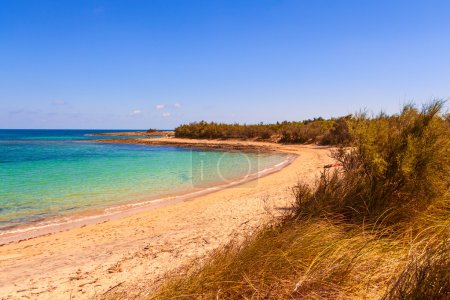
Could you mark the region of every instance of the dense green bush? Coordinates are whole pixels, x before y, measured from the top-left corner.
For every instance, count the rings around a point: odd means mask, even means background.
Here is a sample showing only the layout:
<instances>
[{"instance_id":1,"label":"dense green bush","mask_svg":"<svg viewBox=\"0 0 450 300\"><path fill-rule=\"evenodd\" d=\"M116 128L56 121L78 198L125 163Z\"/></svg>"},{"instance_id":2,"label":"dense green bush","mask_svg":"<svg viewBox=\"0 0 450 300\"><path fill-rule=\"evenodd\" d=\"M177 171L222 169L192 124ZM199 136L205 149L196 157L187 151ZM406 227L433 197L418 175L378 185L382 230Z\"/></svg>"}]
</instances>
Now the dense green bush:
<instances>
[{"instance_id":1,"label":"dense green bush","mask_svg":"<svg viewBox=\"0 0 450 300\"><path fill-rule=\"evenodd\" d=\"M179 126L175 130L175 136L182 138L212 139L230 139L234 138L239 139L270 139L271 137L276 131L275 125L262 125L264 124L254 125L226 124L213 122L209 123L202 121Z\"/></svg>"},{"instance_id":2,"label":"dense green bush","mask_svg":"<svg viewBox=\"0 0 450 300\"><path fill-rule=\"evenodd\" d=\"M347 116L336 119L332 126L321 139L321 144L326 145L349 145L351 142L351 136L350 132L349 127L352 121L352 114Z\"/></svg>"},{"instance_id":3,"label":"dense green bush","mask_svg":"<svg viewBox=\"0 0 450 300\"><path fill-rule=\"evenodd\" d=\"M329 133L335 122L334 120L320 120L316 121L301 123L292 123L282 127L281 132L281 137L280 142L287 143L321 143L324 136Z\"/></svg>"},{"instance_id":4,"label":"dense green bush","mask_svg":"<svg viewBox=\"0 0 450 300\"><path fill-rule=\"evenodd\" d=\"M350 141L349 128L348 124L351 120L351 116L341 118L326 120L320 118L298 122L289 122L285 121L281 123L269 124L261 124L249 125L216 123L214 122L209 123L204 121L181 125L175 129L175 136L182 138L213 139L245 139L268 140L284 143L317 143L327 145L347 144Z\"/></svg>"}]
</instances>

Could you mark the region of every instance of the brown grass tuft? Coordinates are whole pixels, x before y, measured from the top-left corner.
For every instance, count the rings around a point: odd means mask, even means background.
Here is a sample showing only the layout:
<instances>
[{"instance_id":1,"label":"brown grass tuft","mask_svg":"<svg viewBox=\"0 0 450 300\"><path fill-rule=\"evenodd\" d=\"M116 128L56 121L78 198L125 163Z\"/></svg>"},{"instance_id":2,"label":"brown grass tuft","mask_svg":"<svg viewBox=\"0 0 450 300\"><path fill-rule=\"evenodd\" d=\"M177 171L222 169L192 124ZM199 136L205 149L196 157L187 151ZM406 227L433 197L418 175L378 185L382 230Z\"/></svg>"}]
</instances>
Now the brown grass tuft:
<instances>
[{"instance_id":1,"label":"brown grass tuft","mask_svg":"<svg viewBox=\"0 0 450 300\"><path fill-rule=\"evenodd\" d=\"M213 252L203 266L186 268L181 276L172 275L149 299L369 299L448 299L450 295L449 260L450 200L449 194L450 180L450 124L448 116L442 114L443 102L436 101L420 111L411 106L406 106L400 114L391 116L381 114L373 118L362 115L354 117L349 130L353 147L339 150L333 155L343 166L335 172L324 171L313 188L301 183L293 187L296 203L287 214L248 238L242 243L232 242L226 246Z\"/></svg>"}]
</instances>

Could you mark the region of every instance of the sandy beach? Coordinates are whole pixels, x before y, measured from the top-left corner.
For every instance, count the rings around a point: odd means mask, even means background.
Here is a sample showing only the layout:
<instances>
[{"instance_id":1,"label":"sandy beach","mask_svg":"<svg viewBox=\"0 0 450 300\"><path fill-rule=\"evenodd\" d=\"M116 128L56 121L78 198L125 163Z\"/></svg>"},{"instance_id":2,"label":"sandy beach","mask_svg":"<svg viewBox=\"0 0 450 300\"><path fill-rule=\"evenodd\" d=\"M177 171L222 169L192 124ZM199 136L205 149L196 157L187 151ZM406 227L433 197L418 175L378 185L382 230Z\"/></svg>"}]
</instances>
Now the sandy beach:
<instances>
[{"instance_id":1,"label":"sandy beach","mask_svg":"<svg viewBox=\"0 0 450 300\"><path fill-rule=\"evenodd\" d=\"M250 233L262 223L289 206L293 199L291 188L299 179L307 182L312 183L324 166L332 161L329 148L312 146L286 145L258 142L193 140L170 138L119 140L102 140L106 142L137 143L147 145L171 145L191 147L249 150L276 151L298 155L294 161L279 171L251 181L207 194L168 205L137 212L131 215L67 230L5 245L0 247L0 299L98 299L107 298L113 294L125 296L129 299L141 299L160 283L162 277L168 272L173 271L195 260L200 263L205 254L230 240Z\"/></svg>"}]
</instances>

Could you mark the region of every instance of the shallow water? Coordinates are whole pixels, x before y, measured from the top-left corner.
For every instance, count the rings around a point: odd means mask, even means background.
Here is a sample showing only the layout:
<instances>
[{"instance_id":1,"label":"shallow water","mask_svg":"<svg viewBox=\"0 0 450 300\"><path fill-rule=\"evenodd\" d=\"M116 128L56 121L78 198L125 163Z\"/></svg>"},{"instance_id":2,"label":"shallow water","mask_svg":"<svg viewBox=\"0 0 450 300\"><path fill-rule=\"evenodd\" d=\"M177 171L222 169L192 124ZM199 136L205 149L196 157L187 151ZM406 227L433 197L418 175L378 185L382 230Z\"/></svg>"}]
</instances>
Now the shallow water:
<instances>
[{"instance_id":1,"label":"shallow water","mask_svg":"<svg viewBox=\"0 0 450 300\"><path fill-rule=\"evenodd\" d=\"M270 168L286 160L286 155L196 150L178 147L95 143L90 140L99 138L88 135L94 133L111 131L79 130L0 130L0 231L27 224L57 217L62 217L89 210L98 209L130 203L137 203L163 197L177 193L185 193L216 185L228 183L239 178Z\"/></svg>"}]
</instances>

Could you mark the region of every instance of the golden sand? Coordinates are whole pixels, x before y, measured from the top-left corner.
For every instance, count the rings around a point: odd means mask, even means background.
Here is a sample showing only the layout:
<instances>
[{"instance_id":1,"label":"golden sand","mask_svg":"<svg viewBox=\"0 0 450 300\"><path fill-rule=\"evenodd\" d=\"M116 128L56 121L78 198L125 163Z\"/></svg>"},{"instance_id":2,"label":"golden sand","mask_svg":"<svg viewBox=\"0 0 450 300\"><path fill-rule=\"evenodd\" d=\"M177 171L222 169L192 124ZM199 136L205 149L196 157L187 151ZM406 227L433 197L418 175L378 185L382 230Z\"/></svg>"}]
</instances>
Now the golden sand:
<instances>
[{"instance_id":1,"label":"golden sand","mask_svg":"<svg viewBox=\"0 0 450 300\"><path fill-rule=\"evenodd\" d=\"M311 146L285 145L258 142L226 141L204 141L168 138L160 139L141 139L138 143L164 145L171 144L175 145L241 149L262 149L297 154L297 158L288 166L277 172L249 182L171 205L155 208L120 218L9 244L0 247L0 299L82 299L101 298L111 292L124 292L132 298L142 298L160 283L163 275L168 272L176 270L194 260L200 261L208 252L233 239L251 233L261 224L290 205L293 200L291 188L299 179L312 183L324 166L332 162L329 148Z\"/></svg>"}]
</instances>

